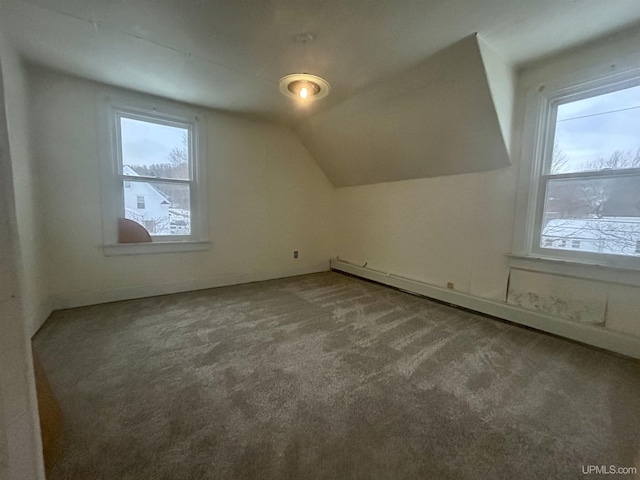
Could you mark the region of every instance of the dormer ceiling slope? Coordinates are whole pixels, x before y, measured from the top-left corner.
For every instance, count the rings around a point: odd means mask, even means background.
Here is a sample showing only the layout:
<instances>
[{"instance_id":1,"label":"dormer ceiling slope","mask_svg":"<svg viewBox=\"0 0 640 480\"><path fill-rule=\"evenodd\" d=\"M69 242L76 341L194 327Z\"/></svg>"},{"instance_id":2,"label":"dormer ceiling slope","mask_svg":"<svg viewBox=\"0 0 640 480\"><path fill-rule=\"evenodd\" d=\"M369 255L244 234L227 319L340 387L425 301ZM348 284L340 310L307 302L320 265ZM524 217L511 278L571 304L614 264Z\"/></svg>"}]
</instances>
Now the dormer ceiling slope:
<instances>
[{"instance_id":1,"label":"dormer ceiling slope","mask_svg":"<svg viewBox=\"0 0 640 480\"><path fill-rule=\"evenodd\" d=\"M338 105L303 121L296 130L301 140L335 186L349 186L490 170L509 165L509 157L494 103L477 36L471 35L431 57L418 66L354 96ZM511 115L507 110L505 121L510 123Z\"/></svg>"}]
</instances>

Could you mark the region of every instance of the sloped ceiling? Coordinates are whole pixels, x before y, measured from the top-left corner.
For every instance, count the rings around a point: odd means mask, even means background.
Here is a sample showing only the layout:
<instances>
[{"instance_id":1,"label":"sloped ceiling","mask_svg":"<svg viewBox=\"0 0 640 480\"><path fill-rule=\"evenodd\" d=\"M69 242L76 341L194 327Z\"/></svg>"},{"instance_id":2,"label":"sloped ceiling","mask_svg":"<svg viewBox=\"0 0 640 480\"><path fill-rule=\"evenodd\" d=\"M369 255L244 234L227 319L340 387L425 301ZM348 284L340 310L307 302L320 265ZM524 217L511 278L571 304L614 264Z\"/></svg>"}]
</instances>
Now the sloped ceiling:
<instances>
[{"instance_id":1,"label":"sloped ceiling","mask_svg":"<svg viewBox=\"0 0 640 480\"><path fill-rule=\"evenodd\" d=\"M517 66L636 24L640 19L640 1L624 0L410 0L249 0L0 0L0 29L26 59L34 63L99 82L291 126L336 186L341 186L488 170L507 165L511 105L507 95L496 94L509 86L508 78ZM302 105L280 94L277 83L281 76L302 71L316 74L330 81L332 90L328 98ZM483 60L482 46L471 32L479 32L496 51ZM304 48L293 40L301 32L310 32L317 38Z\"/></svg>"},{"instance_id":2,"label":"sloped ceiling","mask_svg":"<svg viewBox=\"0 0 640 480\"><path fill-rule=\"evenodd\" d=\"M0 0L0 29L30 61L68 73L121 87L204 106L272 120L293 125L423 61L432 54L477 31L508 63L516 66L628 26L640 21L640 1L630 0ZM302 107L279 94L277 82L283 75L305 70L325 78L332 84L332 93L325 100ZM293 40L300 32L311 32L316 38L305 51Z\"/></svg>"},{"instance_id":3,"label":"sloped ceiling","mask_svg":"<svg viewBox=\"0 0 640 480\"><path fill-rule=\"evenodd\" d=\"M509 165L509 157L494 104L477 37L473 34L434 55L418 66L356 95L336 106L303 121L295 131L335 186L348 186L489 170Z\"/></svg>"}]
</instances>

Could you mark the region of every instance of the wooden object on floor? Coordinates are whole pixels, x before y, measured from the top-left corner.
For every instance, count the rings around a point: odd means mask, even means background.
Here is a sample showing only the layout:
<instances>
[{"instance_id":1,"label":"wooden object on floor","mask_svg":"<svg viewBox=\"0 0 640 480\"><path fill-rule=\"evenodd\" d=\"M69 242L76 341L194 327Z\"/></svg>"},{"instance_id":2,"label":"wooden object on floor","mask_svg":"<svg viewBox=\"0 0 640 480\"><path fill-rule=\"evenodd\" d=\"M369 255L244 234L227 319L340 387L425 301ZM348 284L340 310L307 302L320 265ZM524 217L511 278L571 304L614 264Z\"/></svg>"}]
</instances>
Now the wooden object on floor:
<instances>
[{"instance_id":1,"label":"wooden object on floor","mask_svg":"<svg viewBox=\"0 0 640 480\"><path fill-rule=\"evenodd\" d=\"M49 472L55 463L61 452L61 441L63 421L61 409L55 397L45 372L37 356L34 351L33 357L36 388L40 422L44 461L46 471Z\"/></svg>"}]
</instances>

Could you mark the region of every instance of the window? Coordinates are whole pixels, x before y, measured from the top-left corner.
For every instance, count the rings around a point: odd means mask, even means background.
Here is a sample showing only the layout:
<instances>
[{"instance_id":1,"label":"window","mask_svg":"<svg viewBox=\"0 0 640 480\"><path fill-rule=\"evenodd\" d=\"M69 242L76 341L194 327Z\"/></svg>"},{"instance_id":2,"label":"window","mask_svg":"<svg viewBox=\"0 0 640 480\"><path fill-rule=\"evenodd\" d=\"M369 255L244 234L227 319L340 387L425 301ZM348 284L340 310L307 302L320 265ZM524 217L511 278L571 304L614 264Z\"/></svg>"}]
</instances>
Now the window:
<instances>
[{"instance_id":1,"label":"window","mask_svg":"<svg viewBox=\"0 0 640 480\"><path fill-rule=\"evenodd\" d=\"M192 111L174 106L129 99L115 101L111 99L106 101L101 113L104 132L102 168L103 208L103 229L105 233L105 253L110 254L196 250L203 249L207 239L204 146L203 121ZM118 244L118 218L123 218L136 223L148 231L153 242L149 244Z\"/></svg>"},{"instance_id":2,"label":"window","mask_svg":"<svg viewBox=\"0 0 640 480\"><path fill-rule=\"evenodd\" d=\"M637 247L640 237L640 121L640 78L619 77L560 87L554 90L541 89L534 100L529 100L527 114L529 145L523 143L523 162L530 161L527 224L516 248L526 255L622 267L640 267L640 254Z\"/></svg>"}]
</instances>

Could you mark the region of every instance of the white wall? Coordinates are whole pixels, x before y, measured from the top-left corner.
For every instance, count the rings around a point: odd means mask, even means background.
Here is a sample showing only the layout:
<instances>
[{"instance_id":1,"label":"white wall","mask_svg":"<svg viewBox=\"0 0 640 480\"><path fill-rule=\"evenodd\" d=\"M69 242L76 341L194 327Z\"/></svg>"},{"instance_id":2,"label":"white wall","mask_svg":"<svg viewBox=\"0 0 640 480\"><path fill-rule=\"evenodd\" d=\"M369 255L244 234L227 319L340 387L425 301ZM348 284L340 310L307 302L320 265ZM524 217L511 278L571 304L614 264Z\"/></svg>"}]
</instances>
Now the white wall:
<instances>
[{"instance_id":1,"label":"white wall","mask_svg":"<svg viewBox=\"0 0 640 480\"><path fill-rule=\"evenodd\" d=\"M43 233L43 226L40 205L40 189L37 165L31 151L30 133L28 80L25 68L16 54L7 48L5 58L6 110L13 171L13 181L17 218L18 237L20 245L19 276L22 292L23 310L26 317L27 330L30 334L34 334L49 314L47 279Z\"/></svg>"},{"instance_id":2,"label":"white wall","mask_svg":"<svg viewBox=\"0 0 640 480\"><path fill-rule=\"evenodd\" d=\"M23 167L24 138L13 129L10 133L6 121L9 99L23 98L20 87L21 73L15 55L0 33L0 61L2 73L0 77L0 479L44 479L44 472L35 395L34 377L30 343L24 313L22 292L26 284L19 271L21 249L18 244L19 226L16 221L19 195L14 195L13 175ZM11 107L18 119L24 116L24 105L15 101ZM12 173L12 160L16 167ZM27 253L30 246L27 242Z\"/></svg>"},{"instance_id":3,"label":"white wall","mask_svg":"<svg viewBox=\"0 0 640 480\"><path fill-rule=\"evenodd\" d=\"M34 153L40 174L42 215L46 220L45 240L47 247L49 286L55 307L65 307L125 298L265 279L325 270L334 251L332 223L334 189L320 169L290 130L272 124L248 120L214 111L205 111L207 125L209 221L211 245L207 252L105 257L102 248L100 190L97 136L97 98L105 86L41 69L30 69L32 108L30 120L34 134ZM293 258L293 250L301 252L298 259Z\"/></svg>"},{"instance_id":4,"label":"white wall","mask_svg":"<svg viewBox=\"0 0 640 480\"><path fill-rule=\"evenodd\" d=\"M452 281L456 290L492 299L505 299L508 273L508 261L505 255L510 249L515 199L516 167L509 167L489 172L396 182L338 189L337 194L340 214L337 219L338 255L342 259L377 269L440 286Z\"/></svg>"},{"instance_id":5,"label":"white wall","mask_svg":"<svg viewBox=\"0 0 640 480\"><path fill-rule=\"evenodd\" d=\"M509 302L519 307L577 322L585 322L628 335L640 336L640 304L637 286L621 285L623 278L613 271L609 280L597 282L569 277L563 270L549 276L533 275L511 267L508 255L511 251L515 224L525 97L528 88L538 88L543 79L584 69L585 73L603 73L636 54L640 34L634 32L566 53L525 70L521 76L516 90L513 75L504 74L504 66L494 57L485 60L485 68L494 72L503 71L501 83L491 83L492 94L501 118L501 129L506 135L510 130L513 165L496 171L344 188L338 189L337 252L341 259L375 269L442 287L452 282L456 291L506 303L509 278L512 274ZM503 122L512 92L517 92L512 124ZM569 306L562 309L547 308L552 295ZM515 293L526 293L517 299Z\"/></svg>"},{"instance_id":6,"label":"white wall","mask_svg":"<svg viewBox=\"0 0 640 480\"><path fill-rule=\"evenodd\" d=\"M517 166L510 166L490 171L341 188L337 192L339 214L336 232L340 258L383 271L403 276L438 286L446 286L449 282L454 284L454 290L496 300L505 300L509 263L505 254L511 246L517 181ZM481 81L488 85L493 105L474 105L480 116L498 120L503 139L498 136L485 136L483 141L489 143L504 143L509 151L513 150L511 142L515 103L516 77L514 70L492 51L482 39L478 38L476 48L480 49L484 70Z\"/></svg>"}]
</instances>

